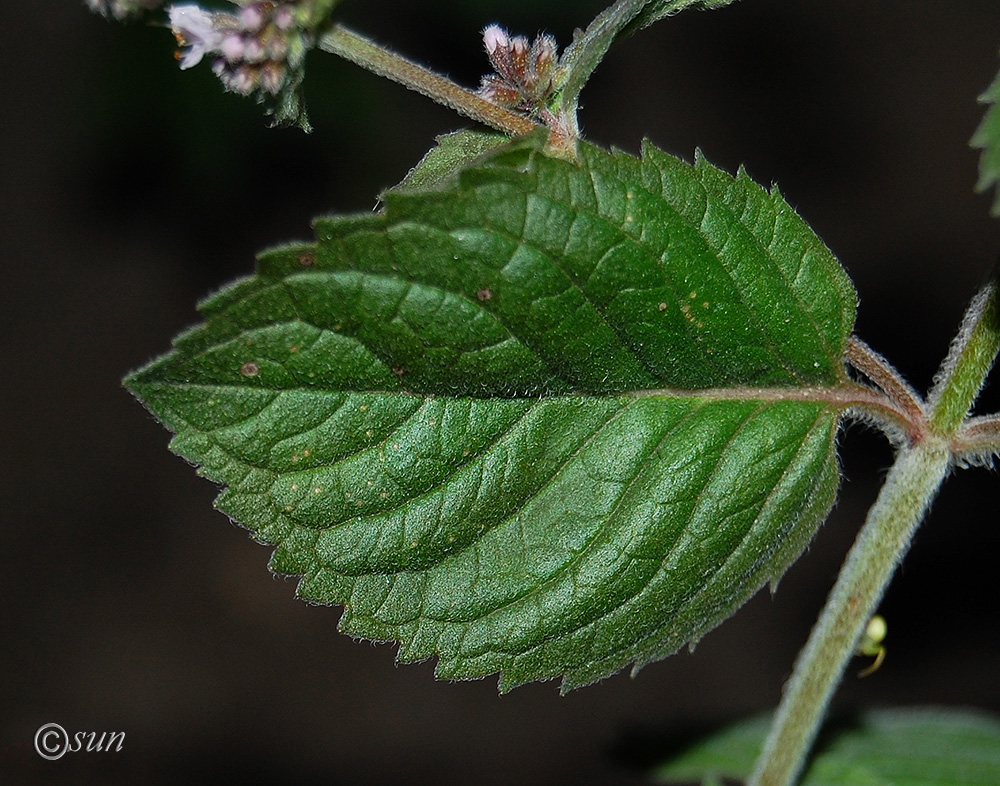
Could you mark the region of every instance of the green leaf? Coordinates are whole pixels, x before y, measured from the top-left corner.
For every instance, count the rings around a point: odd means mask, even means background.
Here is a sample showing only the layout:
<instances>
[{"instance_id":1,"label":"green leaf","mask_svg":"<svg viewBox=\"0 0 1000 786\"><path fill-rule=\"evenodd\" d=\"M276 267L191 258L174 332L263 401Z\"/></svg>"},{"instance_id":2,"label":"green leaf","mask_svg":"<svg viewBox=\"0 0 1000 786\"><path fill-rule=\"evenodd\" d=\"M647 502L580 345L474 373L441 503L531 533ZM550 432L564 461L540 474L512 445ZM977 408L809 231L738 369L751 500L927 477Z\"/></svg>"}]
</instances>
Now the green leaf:
<instances>
[{"instance_id":1,"label":"green leaf","mask_svg":"<svg viewBox=\"0 0 1000 786\"><path fill-rule=\"evenodd\" d=\"M804 548L832 505L838 478L834 443L848 383L841 359L854 319L856 294L836 260L779 195L754 185L741 170L735 179L699 158L690 165L647 146L641 160L580 144L580 166L543 156L544 135L510 144L425 193L389 192L383 214L316 220L317 243L278 248L261 256L256 276L239 281L202 304L205 323L177 338L173 351L127 379L126 384L176 436L171 447L225 487L217 506L275 548L272 569L302 576L298 593L311 601L345 605L340 629L358 637L399 641L401 661L438 657L438 676L463 679L502 671L501 688L562 675L564 690L666 656L714 627L767 582L774 582Z\"/></svg>"},{"instance_id":2,"label":"green leaf","mask_svg":"<svg viewBox=\"0 0 1000 786\"><path fill-rule=\"evenodd\" d=\"M1000 720L974 711L931 708L869 711L850 721L828 724L818 741L815 754L799 786L992 786L1000 782ZM655 771L656 780L666 783L690 783L705 779L742 779L748 776L761 749L770 724L769 716L741 723L698 741Z\"/></svg>"},{"instance_id":3,"label":"green leaf","mask_svg":"<svg viewBox=\"0 0 1000 786\"><path fill-rule=\"evenodd\" d=\"M979 98L980 103L987 104L988 108L970 143L974 147L982 149L979 167L979 177L976 186L977 191L984 192L1000 182L1000 73L987 90ZM1000 189L994 197L991 214L1000 217Z\"/></svg>"}]
</instances>

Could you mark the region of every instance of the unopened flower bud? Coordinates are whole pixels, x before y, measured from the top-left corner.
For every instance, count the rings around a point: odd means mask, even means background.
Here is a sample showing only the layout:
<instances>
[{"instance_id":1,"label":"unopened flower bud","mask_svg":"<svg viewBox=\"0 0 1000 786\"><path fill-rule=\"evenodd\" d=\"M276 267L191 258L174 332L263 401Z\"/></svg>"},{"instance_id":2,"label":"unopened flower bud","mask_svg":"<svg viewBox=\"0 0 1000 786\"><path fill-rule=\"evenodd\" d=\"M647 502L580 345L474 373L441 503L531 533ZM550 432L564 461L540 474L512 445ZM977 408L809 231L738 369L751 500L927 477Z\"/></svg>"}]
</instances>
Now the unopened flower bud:
<instances>
[{"instance_id":1,"label":"unopened flower bud","mask_svg":"<svg viewBox=\"0 0 1000 786\"><path fill-rule=\"evenodd\" d=\"M286 75L284 67L275 61L270 61L261 66L259 77L259 84L261 89L272 94L278 94L284 85Z\"/></svg>"},{"instance_id":2,"label":"unopened flower bud","mask_svg":"<svg viewBox=\"0 0 1000 786\"><path fill-rule=\"evenodd\" d=\"M245 53L245 47L242 36L235 34L228 34L222 41L220 48L221 53L225 59L231 63L236 62L244 58Z\"/></svg>"},{"instance_id":3,"label":"unopened flower bud","mask_svg":"<svg viewBox=\"0 0 1000 786\"><path fill-rule=\"evenodd\" d=\"M86 4L93 12L120 20L154 9L161 5L165 0L86 0Z\"/></svg>"},{"instance_id":4,"label":"unopened flower bud","mask_svg":"<svg viewBox=\"0 0 1000 786\"><path fill-rule=\"evenodd\" d=\"M248 33L255 33L259 31L263 25L265 20L261 10L255 5L246 5L240 10L239 15L240 24L243 30Z\"/></svg>"},{"instance_id":5,"label":"unopened flower bud","mask_svg":"<svg viewBox=\"0 0 1000 786\"><path fill-rule=\"evenodd\" d=\"M509 40L507 32L499 25L493 24L486 27L483 33L484 42L487 53L491 56L500 48L506 48Z\"/></svg>"},{"instance_id":6,"label":"unopened flower bud","mask_svg":"<svg viewBox=\"0 0 1000 786\"><path fill-rule=\"evenodd\" d=\"M558 50L554 37L539 34L531 44L525 36L510 36L500 25L490 25L483 31L484 44L496 74L484 77L479 92L487 100L510 109L517 109L544 118L546 102L553 92L553 78L558 61Z\"/></svg>"},{"instance_id":7,"label":"unopened flower bud","mask_svg":"<svg viewBox=\"0 0 1000 786\"><path fill-rule=\"evenodd\" d=\"M293 9L290 5L283 5L275 11L273 20L276 27L280 30L286 31L292 29L295 25L295 17Z\"/></svg>"}]
</instances>

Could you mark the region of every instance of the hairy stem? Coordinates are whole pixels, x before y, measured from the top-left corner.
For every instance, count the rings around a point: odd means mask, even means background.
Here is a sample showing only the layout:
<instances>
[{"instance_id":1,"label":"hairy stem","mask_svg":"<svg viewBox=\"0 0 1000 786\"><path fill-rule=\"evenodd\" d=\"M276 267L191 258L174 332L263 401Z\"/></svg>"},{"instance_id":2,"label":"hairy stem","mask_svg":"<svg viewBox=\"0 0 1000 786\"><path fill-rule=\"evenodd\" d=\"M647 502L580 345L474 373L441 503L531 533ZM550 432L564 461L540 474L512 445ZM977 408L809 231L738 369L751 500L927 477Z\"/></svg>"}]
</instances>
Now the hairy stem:
<instances>
[{"instance_id":1,"label":"hairy stem","mask_svg":"<svg viewBox=\"0 0 1000 786\"><path fill-rule=\"evenodd\" d=\"M940 433L951 434L958 430L976 399L1000 348L1000 301L995 280L985 286L972 301L966 313L958 334L938 374L928 400L932 410L930 418L932 427Z\"/></svg>"},{"instance_id":2,"label":"hairy stem","mask_svg":"<svg viewBox=\"0 0 1000 786\"><path fill-rule=\"evenodd\" d=\"M490 102L444 77L389 51L340 25L334 25L320 38L318 45L320 49L342 57L372 72L397 82L479 122L512 136L522 135L536 130L538 126L529 119Z\"/></svg>"},{"instance_id":3,"label":"hairy stem","mask_svg":"<svg viewBox=\"0 0 1000 786\"><path fill-rule=\"evenodd\" d=\"M959 462L989 464L993 456L1000 456L1000 415L993 415L967 419L953 441L952 448Z\"/></svg>"},{"instance_id":4,"label":"hairy stem","mask_svg":"<svg viewBox=\"0 0 1000 786\"><path fill-rule=\"evenodd\" d=\"M863 632L895 570L951 464L948 442L938 437L931 437L901 451L845 562L821 615L797 660L792 677L786 684L776 718L748 786L791 786L800 774L831 697L838 684Z\"/></svg>"},{"instance_id":5,"label":"hairy stem","mask_svg":"<svg viewBox=\"0 0 1000 786\"><path fill-rule=\"evenodd\" d=\"M854 335L849 339L844 358L849 364L862 373L885 393L906 417L912 429L921 429L926 422L926 416L922 400L916 392L883 357Z\"/></svg>"}]
</instances>

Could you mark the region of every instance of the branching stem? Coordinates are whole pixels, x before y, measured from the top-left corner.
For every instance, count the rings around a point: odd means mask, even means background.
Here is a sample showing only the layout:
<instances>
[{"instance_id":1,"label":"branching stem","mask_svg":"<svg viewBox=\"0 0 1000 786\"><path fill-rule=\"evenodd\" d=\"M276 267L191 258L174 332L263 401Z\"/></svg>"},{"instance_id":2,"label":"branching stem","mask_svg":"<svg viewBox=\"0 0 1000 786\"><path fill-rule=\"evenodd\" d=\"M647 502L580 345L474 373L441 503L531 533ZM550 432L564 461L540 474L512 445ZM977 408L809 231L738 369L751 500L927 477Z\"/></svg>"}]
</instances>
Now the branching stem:
<instances>
[{"instance_id":1,"label":"branching stem","mask_svg":"<svg viewBox=\"0 0 1000 786\"><path fill-rule=\"evenodd\" d=\"M972 301L957 337L938 374L929 399L927 416L918 398L883 359L860 342L853 341L848 349L848 361L905 408L919 410L927 430L901 450L842 568L835 585L785 687L776 718L747 786L792 786L800 775L829 703L867 623L949 469L962 459L955 449L964 442L979 446L981 455L996 449L1000 423L996 417L965 420L1000 348L1000 310L995 283L990 283Z\"/></svg>"}]
</instances>

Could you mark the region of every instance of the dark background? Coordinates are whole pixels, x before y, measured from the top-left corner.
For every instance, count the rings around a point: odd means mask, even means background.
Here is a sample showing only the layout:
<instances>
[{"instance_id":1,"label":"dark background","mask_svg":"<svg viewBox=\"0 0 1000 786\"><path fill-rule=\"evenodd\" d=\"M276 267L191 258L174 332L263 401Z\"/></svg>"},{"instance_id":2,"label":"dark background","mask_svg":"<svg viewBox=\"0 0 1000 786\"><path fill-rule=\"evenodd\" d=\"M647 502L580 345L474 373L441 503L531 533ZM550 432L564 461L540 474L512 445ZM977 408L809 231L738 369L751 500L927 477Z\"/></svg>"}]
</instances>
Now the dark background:
<instances>
[{"instance_id":1,"label":"dark background","mask_svg":"<svg viewBox=\"0 0 1000 786\"><path fill-rule=\"evenodd\" d=\"M0 585L0 783L194 783L621 784L639 782L635 754L681 733L770 708L892 456L880 437L853 425L842 440L845 477L839 503L807 555L794 566L773 598L765 591L697 647L647 669L560 697L555 683L530 685L498 698L494 681L435 683L431 664L395 667L393 646L354 642L335 632L339 612L294 601L294 581L269 577L265 549L210 507L216 490L165 449L169 437L119 385L122 375L168 348L170 337L196 320L195 301L236 276L249 274L256 250L308 234L311 215L372 209L377 191L398 181L441 133L469 124L446 110L324 54L313 56L306 88L315 134L269 130L254 103L223 94L206 66L180 73L168 31L147 24L111 25L72 0L4 0L0 5ZM729 171L743 162L758 181L774 182L839 256L861 294L857 333L890 358L917 387L925 391L965 306L999 254L1000 224L988 217L989 198L972 193L978 154L966 145L983 112L975 102L1000 67L1000 12L995 1L746 0L722 11L685 13L638 35L610 55L584 94L583 128L592 141L636 151L643 136L688 159L696 146ZM886 598L889 656L877 676L845 680L837 706L942 703L1000 711L995 565L1000 539L996 473L960 472L947 485ZM473 86L487 67L477 32L494 20L529 35L544 28L565 44L603 5L545 0L347 0L342 14L356 28ZM124 751L44 762L32 752L33 731L48 721L74 731L125 731ZM1000 409L996 385L985 394L984 412Z\"/></svg>"}]
</instances>

